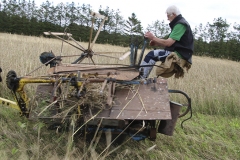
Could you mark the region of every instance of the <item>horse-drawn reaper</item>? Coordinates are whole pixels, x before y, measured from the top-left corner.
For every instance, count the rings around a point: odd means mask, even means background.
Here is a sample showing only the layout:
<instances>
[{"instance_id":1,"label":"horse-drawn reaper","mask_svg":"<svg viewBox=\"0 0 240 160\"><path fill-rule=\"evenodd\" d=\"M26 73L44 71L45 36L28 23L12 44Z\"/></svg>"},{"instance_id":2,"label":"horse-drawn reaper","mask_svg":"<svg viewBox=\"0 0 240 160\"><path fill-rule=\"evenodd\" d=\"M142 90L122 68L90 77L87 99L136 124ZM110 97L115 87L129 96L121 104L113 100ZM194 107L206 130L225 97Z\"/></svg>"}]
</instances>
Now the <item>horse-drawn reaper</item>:
<instances>
[{"instance_id":1,"label":"horse-drawn reaper","mask_svg":"<svg viewBox=\"0 0 240 160\"><path fill-rule=\"evenodd\" d=\"M43 32L47 35L51 35L82 51L78 58L71 63L63 63L65 56L56 56L51 52L44 52L40 55L40 59L43 64L50 66L45 76L33 76L29 75L18 77L15 71L12 70L8 72L6 79L7 86L11 91L15 98L15 102L1 98L0 102L11 107L19 110L21 115L26 117L30 120L41 120L48 124L50 129L59 129L69 127L74 121L73 136L79 133L87 135L101 131L110 131L114 137L112 141L128 136L135 140L142 140L146 138L152 140L156 140L156 134L160 133L168 135L173 135L174 129L178 118L186 115L191 109L191 100L186 93L178 90L168 90L167 79L160 77L155 77L144 79L139 79L139 67L146 44L146 39L137 63L135 57L133 63L129 65L114 64L108 65L96 64L92 58L96 53L92 50L106 17L96 13L92 13L92 17L102 19L102 22L97 32L93 41L91 40L93 28L92 27L88 48L84 49L78 42L73 39L70 33ZM174 93L181 94L186 100L188 104L182 104L171 101L169 95ZM28 97L24 87L30 84L37 84L35 95ZM118 60L122 60L130 55L134 57L134 51L123 54ZM85 58L91 59L91 64L82 63ZM68 40L61 37L61 34L68 38ZM181 108L185 108L183 112Z\"/></svg>"}]
</instances>

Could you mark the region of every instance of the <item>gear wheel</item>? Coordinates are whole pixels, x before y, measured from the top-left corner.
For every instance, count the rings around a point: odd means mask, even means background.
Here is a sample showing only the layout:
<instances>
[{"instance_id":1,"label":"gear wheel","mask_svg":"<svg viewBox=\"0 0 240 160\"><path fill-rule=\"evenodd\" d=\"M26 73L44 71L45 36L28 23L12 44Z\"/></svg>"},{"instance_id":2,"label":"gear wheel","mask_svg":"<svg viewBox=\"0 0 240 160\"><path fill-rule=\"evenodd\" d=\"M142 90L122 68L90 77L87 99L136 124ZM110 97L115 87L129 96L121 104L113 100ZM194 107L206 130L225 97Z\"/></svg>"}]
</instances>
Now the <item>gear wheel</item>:
<instances>
[{"instance_id":1,"label":"gear wheel","mask_svg":"<svg viewBox=\"0 0 240 160\"><path fill-rule=\"evenodd\" d=\"M11 90L15 92L17 89L19 85L18 86L18 81L16 81L17 75L15 71L12 70L8 72L6 77L6 81L7 87Z\"/></svg>"},{"instance_id":2,"label":"gear wheel","mask_svg":"<svg viewBox=\"0 0 240 160\"><path fill-rule=\"evenodd\" d=\"M51 52L45 52L41 53L40 57L39 57L42 64L45 64L47 66L49 63L50 65L50 67L54 67L56 64L56 59L53 58L57 57Z\"/></svg>"}]
</instances>

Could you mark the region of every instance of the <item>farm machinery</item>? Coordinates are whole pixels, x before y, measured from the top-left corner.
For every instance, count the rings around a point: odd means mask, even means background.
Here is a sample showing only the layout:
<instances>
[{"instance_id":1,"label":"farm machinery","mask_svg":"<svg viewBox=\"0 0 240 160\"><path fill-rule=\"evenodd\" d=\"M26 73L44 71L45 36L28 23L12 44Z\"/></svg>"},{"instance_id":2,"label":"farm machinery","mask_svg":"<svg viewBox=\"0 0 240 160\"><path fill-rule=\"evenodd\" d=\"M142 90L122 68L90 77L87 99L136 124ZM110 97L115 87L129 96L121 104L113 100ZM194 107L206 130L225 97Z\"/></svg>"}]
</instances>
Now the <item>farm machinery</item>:
<instances>
[{"instance_id":1,"label":"farm machinery","mask_svg":"<svg viewBox=\"0 0 240 160\"><path fill-rule=\"evenodd\" d=\"M109 65L96 64L92 58L96 53L92 50L102 26L107 17L93 12L91 17L103 19L93 41L92 36L93 26L91 32L88 48L84 49L79 43L72 38L70 33L44 32L44 34L53 36L83 52L71 63L63 63L64 56L55 56L53 52L43 52L39 57L42 64L50 67L46 75L40 76L33 76L29 75L18 77L16 72L12 70L7 73L6 80L6 84L13 94L15 101L0 98L0 103L19 110L20 115L32 120L41 120L49 126L49 129L56 129L69 128L74 120L74 126L73 135L80 133L84 135L90 135L100 131L109 131L116 137L120 137L129 136L136 141L148 138L155 141L157 133L161 133L167 135L172 136L178 119L184 116L190 112L190 117L184 120L191 118L191 100L187 94L179 90L168 90L167 79L160 77L155 77L143 79L139 78L139 67L145 48L147 39L145 39L138 62L136 62L136 52L127 52L118 59L122 60L129 56L134 57L130 65L113 64ZM186 100L186 104L178 103L170 100L170 94L181 94ZM25 90L25 86L30 84L37 84L35 93L29 97ZM88 59L93 63L89 64L83 63L84 59ZM62 35L67 36L68 40L61 38Z\"/></svg>"}]
</instances>

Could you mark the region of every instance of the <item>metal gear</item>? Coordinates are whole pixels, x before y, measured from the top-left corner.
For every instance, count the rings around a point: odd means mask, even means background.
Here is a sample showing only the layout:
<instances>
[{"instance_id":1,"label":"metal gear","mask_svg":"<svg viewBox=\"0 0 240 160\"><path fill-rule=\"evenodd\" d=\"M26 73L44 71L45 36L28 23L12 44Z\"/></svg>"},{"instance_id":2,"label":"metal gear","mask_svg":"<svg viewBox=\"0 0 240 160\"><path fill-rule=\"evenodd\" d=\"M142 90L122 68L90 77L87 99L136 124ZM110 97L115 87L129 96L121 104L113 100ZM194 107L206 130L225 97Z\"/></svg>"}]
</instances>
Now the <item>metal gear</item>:
<instances>
[{"instance_id":1,"label":"metal gear","mask_svg":"<svg viewBox=\"0 0 240 160\"><path fill-rule=\"evenodd\" d=\"M16 72L12 70L8 72L6 77L6 81L7 87L11 90L15 92L17 89L19 85L18 83L17 76Z\"/></svg>"}]
</instances>

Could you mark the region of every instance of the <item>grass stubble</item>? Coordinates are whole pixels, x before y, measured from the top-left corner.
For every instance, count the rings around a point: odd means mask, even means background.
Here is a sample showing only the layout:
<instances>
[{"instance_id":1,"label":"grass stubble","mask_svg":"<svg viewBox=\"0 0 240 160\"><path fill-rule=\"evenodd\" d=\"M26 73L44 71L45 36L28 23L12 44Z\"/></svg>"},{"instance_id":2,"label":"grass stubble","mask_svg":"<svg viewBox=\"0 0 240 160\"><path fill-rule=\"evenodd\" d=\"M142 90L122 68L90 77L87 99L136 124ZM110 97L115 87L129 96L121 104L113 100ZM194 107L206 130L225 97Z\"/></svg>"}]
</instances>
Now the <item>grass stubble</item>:
<instances>
[{"instance_id":1,"label":"grass stubble","mask_svg":"<svg viewBox=\"0 0 240 160\"><path fill-rule=\"evenodd\" d=\"M87 156L83 156L88 146L80 139L73 143L71 139L72 132L60 133L53 131L49 131L43 123L29 121L24 118L19 116L18 112L3 106L0 107L0 151L1 159L17 159L21 160L32 159L47 159L51 160L60 159L65 159L69 160L74 159L104 159L168 159L209 159L213 160L226 159L240 159L240 121L238 117L240 116L240 101L239 97L240 93L240 63L234 61L218 59L207 57L201 57L193 56L193 63L192 67L183 79L168 78L168 85L169 89L177 89L185 92L191 97L192 101L193 116L192 119L184 123L184 130L180 126L180 122L184 119L179 119L173 137L158 134L155 142L147 140L138 142L131 140L109 155L105 155L98 156L104 146L99 143L95 150L91 150ZM2 76L4 80L9 70L15 70L18 76L23 76L41 66L37 71L32 73L33 76L44 75L48 67L42 66L39 60L39 56L42 52L51 51L56 55L76 55L82 53L65 43L61 50L62 41L41 37L35 37L0 33L0 65L3 69ZM94 49L95 52L126 52L130 48L108 45L103 45L95 44ZM0 97L12 99L12 97L4 82L0 84ZM109 63L109 59L98 56L94 56L95 63ZM113 58L110 63L120 63L129 64L128 60L124 61L119 61ZM171 98L177 101L182 101L181 97L171 95ZM64 63L72 62L74 57L64 59ZM87 47L89 43L81 43L83 47ZM112 56L119 56L122 54L108 54ZM112 145L108 151L115 149ZM154 76L154 68L150 76ZM145 53L149 52L146 49Z\"/></svg>"}]
</instances>

